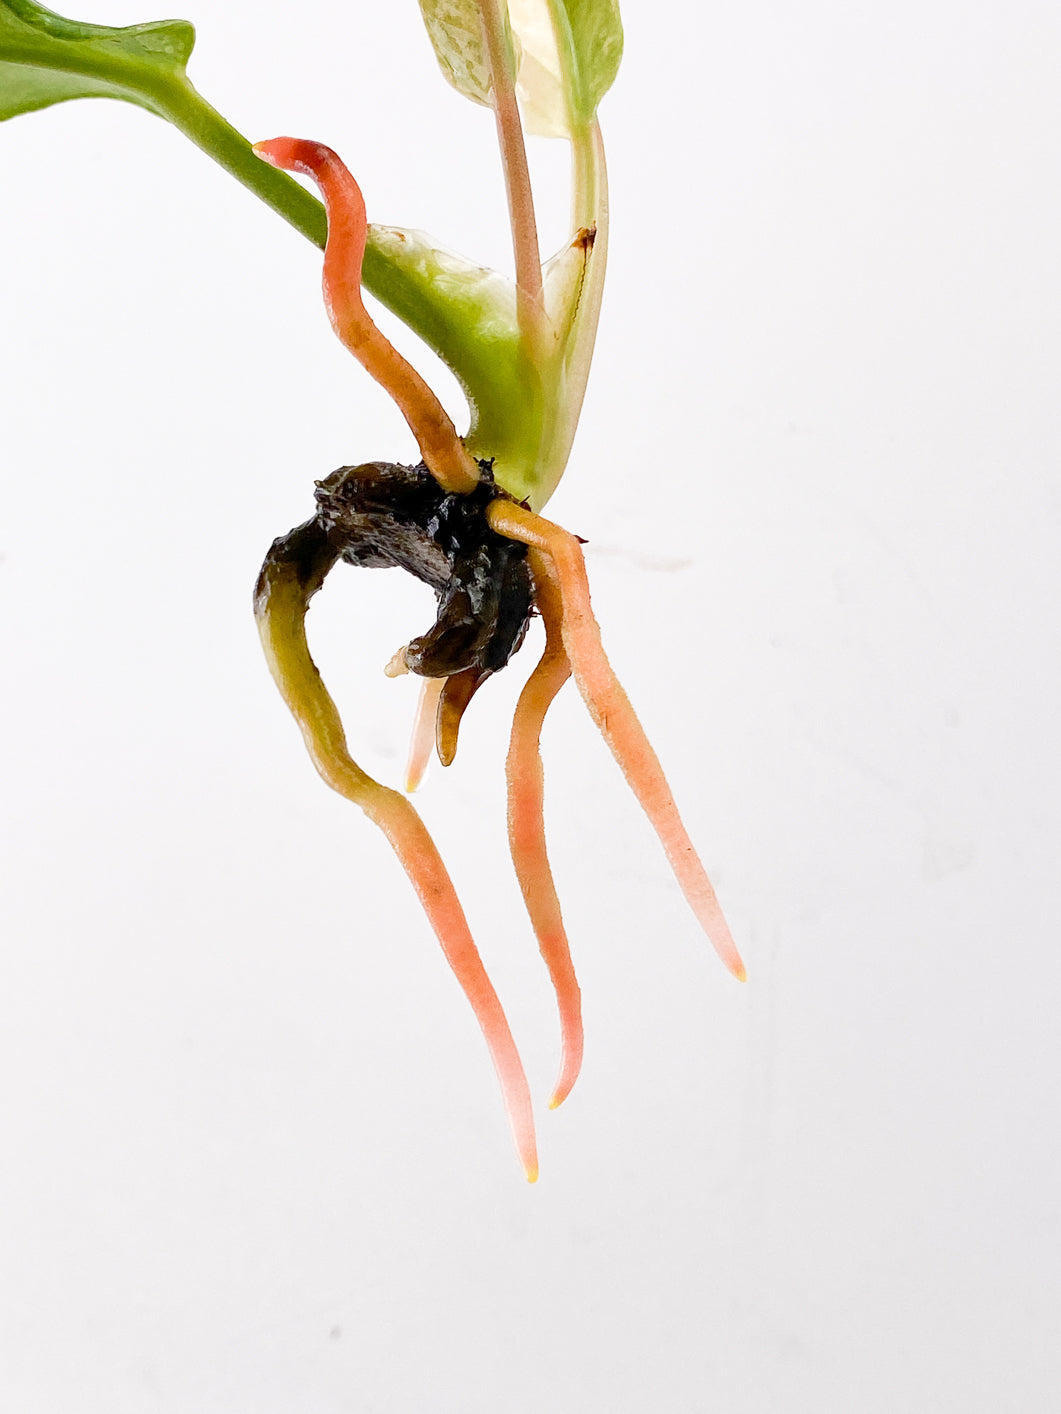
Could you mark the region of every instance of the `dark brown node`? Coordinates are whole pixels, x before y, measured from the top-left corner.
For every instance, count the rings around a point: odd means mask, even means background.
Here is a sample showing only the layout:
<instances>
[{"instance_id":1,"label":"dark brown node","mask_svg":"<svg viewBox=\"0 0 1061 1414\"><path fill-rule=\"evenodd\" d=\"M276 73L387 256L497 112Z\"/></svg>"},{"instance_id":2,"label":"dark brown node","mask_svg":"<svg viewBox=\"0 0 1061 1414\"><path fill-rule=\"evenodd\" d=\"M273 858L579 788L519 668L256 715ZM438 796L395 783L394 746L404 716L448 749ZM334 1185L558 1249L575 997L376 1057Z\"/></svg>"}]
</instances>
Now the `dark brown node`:
<instances>
[{"instance_id":1,"label":"dark brown node","mask_svg":"<svg viewBox=\"0 0 1061 1414\"><path fill-rule=\"evenodd\" d=\"M533 609L534 591L524 545L496 534L487 523L486 508L502 491L493 482L490 462L480 462L481 482L470 494L446 493L425 467L375 462L340 468L315 485L316 515L274 543L268 559L296 561L308 587L307 602L339 559L362 568L402 568L433 588L438 603L435 624L406 645L403 658L409 670L424 677L447 679L440 701L437 731L439 754L445 765L454 757L460 719L474 692L493 673L504 667L523 641Z\"/></svg>"}]
</instances>

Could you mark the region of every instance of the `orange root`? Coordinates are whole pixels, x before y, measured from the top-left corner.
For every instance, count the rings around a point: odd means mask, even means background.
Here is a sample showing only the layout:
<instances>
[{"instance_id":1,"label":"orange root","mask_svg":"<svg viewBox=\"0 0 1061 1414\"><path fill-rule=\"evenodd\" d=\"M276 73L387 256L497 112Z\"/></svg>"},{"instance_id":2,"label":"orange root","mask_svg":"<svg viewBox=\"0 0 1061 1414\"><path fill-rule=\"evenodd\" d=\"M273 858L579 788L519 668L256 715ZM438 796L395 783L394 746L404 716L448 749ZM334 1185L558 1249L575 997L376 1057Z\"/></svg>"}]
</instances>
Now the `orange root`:
<instances>
[{"instance_id":1,"label":"orange root","mask_svg":"<svg viewBox=\"0 0 1061 1414\"><path fill-rule=\"evenodd\" d=\"M536 600L548 634L543 655L523 688L515 711L506 768L508 787L508 833L512 859L528 913L556 993L561 1025L562 1055L560 1070L549 1104L551 1109L559 1106L568 1095L580 1071L583 1052L581 997L547 853L544 823L544 774L540 752L540 736L546 712L572 673L562 639L560 602L550 578L536 576Z\"/></svg>"},{"instance_id":2,"label":"orange root","mask_svg":"<svg viewBox=\"0 0 1061 1414\"><path fill-rule=\"evenodd\" d=\"M305 527L275 545L264 565L255 597L256 618L268 665L280 691L299 726L314 765L327 784L361 808L385 834L412 883L449 964L476 1014L497 1074L516 1149L528 1180L535 1182L538 1172L534 1124L528 1084L505 1014L485 970L448 873L427 830L411 803L403 796L373 780L349 755L339 714L310 655L304 627L308 603L334 561L306 542Z\"/></svg>"},{"instance_id":3,"label":"orange root","mask_svg":"<svg viewBox=\"0 0 1061 1414\"><path fill-rule=\"evenodd\" d=\"M539 1172L530 1092L523 1067L500 1002L483 965L449 875L423 822L407 798L378 784L357 802L387 837L417 893L450 966L473 1009L487 1043L500 1086L516 1150L528 1181L535 1182Z\"/></svg>"},{"instance_id":4,"label":"orange root","mask_svg":"<svg viewBox=\"0 0 1061 1414\"><path fill-rule=\"evenodd\" d=\"M361 274L367 236L367 220L364 200L358 184L335 152L321 143L284 136L254 145L255 154L275 167L307 174L317 183L327 208L328 226L323 275L325 305L337 336L395 401L416 438L427 467L447 492L473 491L479 480L478 468L458 436L451 419L425 381L379 330L364 307L361 291Z\"/></svg>"},{"instance_id":5,"label":"orange root","mask_svg":"<svg viewBox=\"0 0 1061 1414\"><path fill-rule=\"evenodd\" d=\"M577 685L591 715L659 837L680 887L723 963L738 980L746 980L745 969L708 876L685 829L657 757L604 652L599 628L592 611L583 555L578 540L568 532L512 502L497 499L488 508L487 515L493 530L530 546L530 564L537 583L549 579L561 601L563 642Z\"/></svg>"}]
</instances>

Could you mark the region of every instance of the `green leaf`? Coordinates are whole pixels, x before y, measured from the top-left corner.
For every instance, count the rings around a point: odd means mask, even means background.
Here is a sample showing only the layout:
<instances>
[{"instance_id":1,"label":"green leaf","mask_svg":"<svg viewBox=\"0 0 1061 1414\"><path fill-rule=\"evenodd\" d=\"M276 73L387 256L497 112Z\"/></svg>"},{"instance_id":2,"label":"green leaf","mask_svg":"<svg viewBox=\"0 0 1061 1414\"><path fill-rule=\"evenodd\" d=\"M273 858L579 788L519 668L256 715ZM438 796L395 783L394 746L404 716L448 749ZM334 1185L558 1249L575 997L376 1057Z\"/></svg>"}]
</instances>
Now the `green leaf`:
<instances>
[{"instance_id":1,"label":"green leaf","mask_svg":"<svg viewBox=\"0 0 1061 1414\"><path fill-rule=\"evenodd\" d=\"M0 120L74 98L104 96L134 102L164 116L159 90L184 77L184 69L194 44L194 28L186 21L175 20L115 28L70 21L29 0L0 0Z\"/></svg>"},{"instance_id":2,"label":"green leaf","mask_svg":"<svg viewBox=\"0 0 1061 1414\"><path fill-rule=\"evenodd\" d=\"M623 51L623 32L617 0L548 0L561 56L572 123L575 129L583 128L594 120L599 103L616 78Z\"/></svg>"},{"instance_id":3,"label":"green leaf","mask_svg":"<svg viewBox=\"0 0 1061 1414\"><path fill-rule=\"evenodd\" d=\"M617 0L509 0L510 18L522 50L517 85L525 123L529 131L544 136L572 136L593 122L598 104L615 79L623 51L623 33Z\"/></svg>"},{"instance_id":4,"label":"green leaf","mask_svg":"<svg viewBox=\"0 0 1061 1414\"><path fill-rule=\"evenodd\" d=\"M490 69L477 0L419 0L422 16L440 68L447 81L461 94L484 106L492 106L492 86ZM503 1L502 14L506 37L515 67L515 51L512 47L512 36Z\"/></svg>"}]
</instances>

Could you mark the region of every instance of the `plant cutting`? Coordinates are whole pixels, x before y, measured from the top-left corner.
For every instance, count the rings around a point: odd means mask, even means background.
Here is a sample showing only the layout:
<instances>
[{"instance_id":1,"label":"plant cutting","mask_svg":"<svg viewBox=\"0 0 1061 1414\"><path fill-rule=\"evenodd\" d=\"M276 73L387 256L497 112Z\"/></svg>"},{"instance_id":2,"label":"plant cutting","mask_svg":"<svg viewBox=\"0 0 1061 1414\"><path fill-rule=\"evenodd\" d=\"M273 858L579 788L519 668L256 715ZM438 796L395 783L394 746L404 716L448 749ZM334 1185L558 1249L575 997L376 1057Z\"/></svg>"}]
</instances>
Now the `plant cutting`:
<instances>
[{"instance_id":1,"label":"plant cutting","mask_svg":"<svg viewBox=\"0 0 1061 1414\"><path fill-rule=\"evenodd\" d=\"M618 72L623 36L616 0L419 0L440 69L456 90L493 113L507 190L515 272L513 280L439 249L421 232L369 224L360 188L337 154L321 142L283 136L252 145L200 97L186 75L195 32L181 20L114 29L63 19L30 0L0 0L0 119L79 97L113 97L141 105L174 125L323 251L323 301L336 336L394 401L416 439L422 460L414 467L366 459L316 480L313 516L273 542L259 575L253 605L268 666L322 778L382 829L404 869L481 1026L497 1073L518 1155L529 1180L538 1174L531 1096L518 1051L441 857L408 796L418 786L432 750L446 767L456 756L463 715L474 694L512 659L535 615L545 624L546 645L517 702L506 766L509 846L523 898L557 996L563 1053L549 1105L562 1104L578 1077L583 1048L580 994L546 849L541 732L550 705L570 677L654 827L688 902L727 968L741 980L745 970L710 882L683 825L660 765L602 648L579 539L540 514L567 466L587 382L603 292L608 233L607 181L597 108ZM311 600L338 564L402 568L430 585L438 601L435 624L397 649L384 671L417 674L423 681L403 792L376 781L358 765L308 646L305 621ZM564 249L542 263L524 130L569 142L572 159L572 230ZM402 319L455 372L468 402L469 424L460 434L433 390L376 326L362 298L365 288ZM290 174L309 178L321 200Z\"/></svg>"}]
</instances>

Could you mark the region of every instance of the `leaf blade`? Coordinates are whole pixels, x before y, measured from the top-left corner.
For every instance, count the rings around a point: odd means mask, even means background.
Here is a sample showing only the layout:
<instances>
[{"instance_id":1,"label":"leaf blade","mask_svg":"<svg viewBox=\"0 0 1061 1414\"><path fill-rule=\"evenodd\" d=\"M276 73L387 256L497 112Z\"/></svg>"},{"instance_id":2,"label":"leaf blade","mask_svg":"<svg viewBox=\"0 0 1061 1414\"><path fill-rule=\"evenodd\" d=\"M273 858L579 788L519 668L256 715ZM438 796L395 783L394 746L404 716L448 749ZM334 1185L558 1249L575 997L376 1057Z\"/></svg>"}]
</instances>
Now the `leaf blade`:
<instances>
[{"instance_id":1,"label":"leaf blade","mask_svg":"<svg viewBox=\"0 0 1061 1414\"><path fill-rule=\"evenodd\" d=\"M615 80L623 53L623 33L618 0L548 0L557 34L557 40L568 76L568 91L573 126L583 129L594 120L599 103Z\"/></svg>"},{"instance_id":2,"label":"leaf blade","mask_svg":"<svg viewBox=\"0 0 1061 1414\"><path fill-rule=\"evenodd\" d=\"M194 26L183 20L162 21L117 28L67 20L31 0L0 0L0 121L78 97L110 97L132 102L162 115L158 94L161 87L186 80L185 66L194 46Z\"/></svg>"},{"instance_id":3,"label":"leaf blade","mask_svg":"<svg viewBox=\"0 0 1061 1414\"><path fill-rule=\"evenodd\" d=\"M447 81L462 95L483 106L492 107L492 78L478 0L419 0L421 14L440 69ZM514 68L516 60L516 52L506 6L502 3L502 19L505 39Z\"/></svg>"},{"instance_id":4,"label":"leaf blade","mask_svg":"<svg viewBox=\"0 0 1061 1414\"><path fill-rule=\"evenodd\" d=\"M509 0L512 21L521 49L518 89L527 129L537 135L571 137L593 123L599 103L616 78L623 51L623 35L618 0Z\"/></svg>"}]
</instances>

